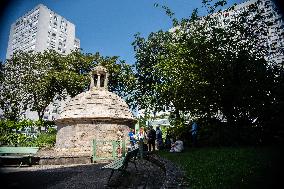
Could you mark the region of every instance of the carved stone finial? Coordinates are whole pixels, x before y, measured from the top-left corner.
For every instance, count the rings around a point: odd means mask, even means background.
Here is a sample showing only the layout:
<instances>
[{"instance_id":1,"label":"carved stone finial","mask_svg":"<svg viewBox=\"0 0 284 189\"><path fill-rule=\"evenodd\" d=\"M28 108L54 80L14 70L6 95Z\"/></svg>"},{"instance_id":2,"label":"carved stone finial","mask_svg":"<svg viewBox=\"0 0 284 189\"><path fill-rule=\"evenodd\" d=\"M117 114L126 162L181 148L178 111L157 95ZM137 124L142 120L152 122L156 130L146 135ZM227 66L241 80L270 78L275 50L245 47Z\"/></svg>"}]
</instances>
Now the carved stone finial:
<instances>
[{"instance_id":1,"label":"carved stone finial","mask_svg":"<svg viewBox=\"0 0 284 189\"><path fill-rule=\"evenodd\" d=\"M106 68L100 65L97 65L90 73L91 81L90 86L90 90L94 89L92 88L103 89L108 90L108 78L109 74Z\"/></svg>"}]
</instances>

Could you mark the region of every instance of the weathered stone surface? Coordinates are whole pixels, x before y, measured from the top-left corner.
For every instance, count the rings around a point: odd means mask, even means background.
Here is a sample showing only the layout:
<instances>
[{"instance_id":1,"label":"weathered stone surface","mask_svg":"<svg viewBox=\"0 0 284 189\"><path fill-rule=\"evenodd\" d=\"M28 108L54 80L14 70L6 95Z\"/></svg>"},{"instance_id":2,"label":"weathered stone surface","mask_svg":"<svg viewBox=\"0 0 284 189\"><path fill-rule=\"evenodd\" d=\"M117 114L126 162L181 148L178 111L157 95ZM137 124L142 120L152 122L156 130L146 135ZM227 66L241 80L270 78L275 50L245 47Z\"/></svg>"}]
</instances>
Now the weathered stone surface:
<instances>
[{"instance_id":1,"label":"weathered stone surface","mask_svg":"<svg viewBox=\"0 0 284 189\"><path fill-rule=\"evenodd\" d=\"M40 165L63 165L80 164L90 164L91 162L91 158L90 156L86 156L70 157L65 157L61 156L63 157L40 157L39 164Z\"/></svg>"},{"instance_id":2,"label":"weathered stone surface","mask_svg":"<svg viewBox=\"0 0 284 189\"><path fill-rule=\"evenodd\" d=\"M56 148L57 154L64 156L69 155L74 156L72 155L92 156L93 152L93 139L100 140L112 141L113 140L117 141L119 140L124 141L128 139L128 133L129 127L125 125L121 124L113 123L104 122L100 123L94 123L96 124L89 123L79 124L81 123L76 123L64 126L58 126L58 133L56 139ZM105 144L101 143L97 143L97 149L96 153L97 157L111 157L113 149L111 142Z\"/></svg>"},{"instance_id":3,"label":"weathered stone surface","mask_svg":"<svg viewBox=\"0 0 284 189\"><path fill-rule=\"evenodd\" d=\"M96 88L91 89L93 90L81 93L70 100L70 101L66 106L63 111L59 116L55 123L59 124L59 125L69 121L82 120L86 119L87 120L91 119L94 120L117 120L130 122L134 122L135 120L132 114L129 110L128 106L123 99L122 99L117 95L108 91Z\"/></svg>"},{"instance_id":4,"label":"weathered stone surface","mask_svg":"<svg viewBox=\"0 0 284 189\"><path fill-rule=\"evenodd\" d=\"M58 128L55 149L57 156L93 156L93 140L120 141L124 141L128 139L129 127L134 127L134 123L136 122L125 101L117 95L108 91L107 90L108 73L104 67L98 66L90 73L91 79L90 90L79 94L70 100L55 122ZM96 158L111 157L114 149L112 143L108 142L109 143L97 143L96 148Z\"/></svg>"}]
</instances>

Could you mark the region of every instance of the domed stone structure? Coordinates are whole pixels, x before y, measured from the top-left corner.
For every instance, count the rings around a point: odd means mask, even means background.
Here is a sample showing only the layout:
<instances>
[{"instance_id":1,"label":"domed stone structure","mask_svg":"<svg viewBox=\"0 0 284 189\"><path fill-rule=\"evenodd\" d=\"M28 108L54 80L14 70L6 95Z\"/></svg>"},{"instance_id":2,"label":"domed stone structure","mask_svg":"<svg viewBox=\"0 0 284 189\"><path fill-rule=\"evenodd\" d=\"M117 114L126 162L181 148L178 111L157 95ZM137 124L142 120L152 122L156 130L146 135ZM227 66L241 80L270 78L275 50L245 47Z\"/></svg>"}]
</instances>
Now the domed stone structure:
<instances>
[{"instance_id":1,"label":"domed stone structure","mask_svg":"<svg viewBox=\"0 0 284 189\"><path fill-rule=\"evenodd\" d=\"M55 148L58 153L67 156L92 156L93 152L93 140L100 141L124 141L128 139L128 135L129 127L134 127L135 120L127 105L124 100L114 93L107 91L108 73L106 69L102 66L98 66L90 73L91 79L90 90L79 94L70 100L56 121L55 120L58 129ZM111 157L113 154L113 147L111 142L96 143L96 157L105 158Z\"/></svg>"}]
</instances>

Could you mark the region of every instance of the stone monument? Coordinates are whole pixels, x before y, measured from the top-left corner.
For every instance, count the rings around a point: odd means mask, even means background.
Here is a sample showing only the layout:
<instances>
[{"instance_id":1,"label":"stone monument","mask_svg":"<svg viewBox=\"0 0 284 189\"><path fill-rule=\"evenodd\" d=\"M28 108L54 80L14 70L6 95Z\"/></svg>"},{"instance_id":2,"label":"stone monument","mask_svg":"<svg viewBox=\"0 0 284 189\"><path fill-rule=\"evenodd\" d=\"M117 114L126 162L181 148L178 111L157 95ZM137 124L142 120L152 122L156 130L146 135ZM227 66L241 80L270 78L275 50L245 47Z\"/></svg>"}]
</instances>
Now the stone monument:
<instances>
[{"instance_id":1,"label":"stone monument","mask_svg":"<svg viewBox=\"0 0 284 189\"><path fill-rule=\"evenodd\" d=\"M91 81L89 90L78 95L71 99L57 119L55 121L58 128L55 149L58 154L62 156L93 156L93 140L100 141L128 141L128 135L129 127L133 128L136 121L133 116L124 100L114 93L108 91L107 85L108 83L108 71L102 66L97 66L90 72ZM106 158L111 157L113 153L113 147L111 142L107 143L96 144L96 157Z\"/></svg>"}]
</instances>

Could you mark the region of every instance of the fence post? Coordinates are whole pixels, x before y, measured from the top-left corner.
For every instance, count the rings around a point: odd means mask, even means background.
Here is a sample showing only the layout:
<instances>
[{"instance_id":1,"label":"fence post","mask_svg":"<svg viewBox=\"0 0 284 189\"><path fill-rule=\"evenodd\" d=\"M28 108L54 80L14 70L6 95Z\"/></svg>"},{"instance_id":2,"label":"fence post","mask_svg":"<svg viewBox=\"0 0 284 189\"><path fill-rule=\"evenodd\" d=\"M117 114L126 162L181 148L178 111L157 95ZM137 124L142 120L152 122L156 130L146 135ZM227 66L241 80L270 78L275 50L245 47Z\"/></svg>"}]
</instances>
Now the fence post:
<instances>
[{"instance_id":1,"label":"fence post","mask_svg":"<svg viewBox=\"0 0 284 189\"><path fill-rule=\"evenodd\" d=\"M117 142L113 140L112 142L113 148L112 154L113 158L116 158L117 156L117 150L116 145L117 147Z\"/></svg>"}]
</instances>

